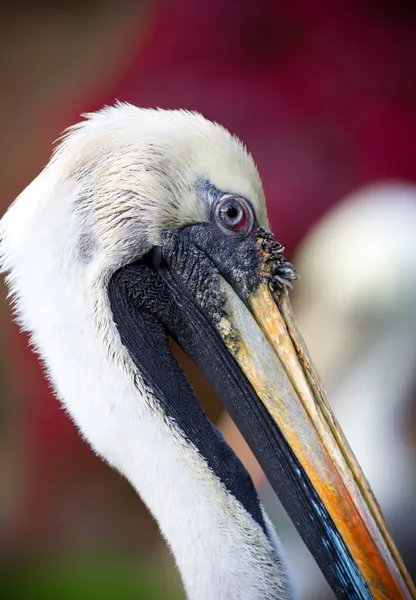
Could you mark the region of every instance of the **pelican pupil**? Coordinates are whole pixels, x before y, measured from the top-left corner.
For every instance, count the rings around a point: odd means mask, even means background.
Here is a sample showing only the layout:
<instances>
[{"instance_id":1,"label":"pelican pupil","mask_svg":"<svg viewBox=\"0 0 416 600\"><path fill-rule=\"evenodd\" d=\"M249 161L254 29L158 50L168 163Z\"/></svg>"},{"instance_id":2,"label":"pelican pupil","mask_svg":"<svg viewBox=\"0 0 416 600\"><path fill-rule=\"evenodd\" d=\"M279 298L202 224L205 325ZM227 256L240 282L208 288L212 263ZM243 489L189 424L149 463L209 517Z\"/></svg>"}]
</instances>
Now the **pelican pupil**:
<instances>
[{"instance_id":1,"label":"pelican pupil","mask_svg":"<svg viewBox=\"0 0 416 600\"><path fill-rule=\"evenodd\" d=\"M232 205L230 206L229 206L227 210L227 214L230 219L233 219L238 215L238 211L236 207Z\"/></svg>"}]
</instances>

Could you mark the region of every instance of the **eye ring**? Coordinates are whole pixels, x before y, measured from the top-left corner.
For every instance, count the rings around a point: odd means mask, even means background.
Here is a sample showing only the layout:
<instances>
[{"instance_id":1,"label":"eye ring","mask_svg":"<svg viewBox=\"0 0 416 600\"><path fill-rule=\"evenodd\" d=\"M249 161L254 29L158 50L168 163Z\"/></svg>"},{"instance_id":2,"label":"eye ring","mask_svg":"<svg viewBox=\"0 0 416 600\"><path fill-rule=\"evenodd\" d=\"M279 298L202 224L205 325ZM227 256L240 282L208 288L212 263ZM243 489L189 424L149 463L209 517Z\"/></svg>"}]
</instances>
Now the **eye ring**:
<instances>
[{"instance_id":1,"label":"eye ring","mask_svg":"<svg viewBox=\"0 0 416 600\"><path fill-rule=\"evenodd\" d=\"M230 195L227 194L221 197L215 204L214 211L215 220L220 228L228 233L233 232L245 235L251 231L254 221L254 215L250 203L242 197Z\"/></svg>"}]
</instances>

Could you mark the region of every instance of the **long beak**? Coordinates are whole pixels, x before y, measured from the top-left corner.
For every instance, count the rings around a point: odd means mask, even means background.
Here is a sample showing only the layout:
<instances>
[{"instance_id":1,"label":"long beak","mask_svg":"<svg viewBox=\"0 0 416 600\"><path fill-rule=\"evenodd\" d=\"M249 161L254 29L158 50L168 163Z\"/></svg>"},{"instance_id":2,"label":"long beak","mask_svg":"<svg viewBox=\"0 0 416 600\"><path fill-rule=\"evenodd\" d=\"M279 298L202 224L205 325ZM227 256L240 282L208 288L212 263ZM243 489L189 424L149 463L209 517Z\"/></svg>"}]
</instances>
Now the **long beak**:
<instances>
[{"instance_id":1,"label":"long beak","mask_svg":"<svg viewBox=\"0 0 416 600\"><path fill-rule=\"evenodd\" d=\"M200 251L199 244L204 243L203 230L189 228L166 238L162 249L155 251L154 266L157 270L158 294L165 302L150 302L158 318L209 380L257 459L282 503L338 598L346 600L416 600L416 591L390 535L374 496L333 415L318 377L292 317L286 284L295 277L292 266L283 258L281 246L261 227L255 234L257 272L247 277L246 267L230 276L230 270L218 266L208 253L216 254L211 246L206 253ZM131 267L133 281L140 281L139 264ZM166 288L165 295L158 292L162 281ZM253 253L247 241L246 248L251 261ZM228 272L229 281L223 277Z\"/></svg>"},{"instance_id":2,"label":"long beak","mask_svg":"<svg viewBox=\"0 0 416 600\"><path fill-rule=\"evenodd\" d=\"M264 450L266 439L247 440L274 488L286 500L285 507L339 598L370 598L394 600L416 598L416 591L393 541L376 500L332 412L308 352L294 322L287 293L284 288L275 297L266 278L256 291L247 297L251 315L242 301L226 282L222 282L229 320L223 323L220 332L228 349L251 384L269 417L271 429L279 432L292 459L282 478L282 470L277 474L276 463L283 455L272 458Z\"/></svg>"}]
</instances>

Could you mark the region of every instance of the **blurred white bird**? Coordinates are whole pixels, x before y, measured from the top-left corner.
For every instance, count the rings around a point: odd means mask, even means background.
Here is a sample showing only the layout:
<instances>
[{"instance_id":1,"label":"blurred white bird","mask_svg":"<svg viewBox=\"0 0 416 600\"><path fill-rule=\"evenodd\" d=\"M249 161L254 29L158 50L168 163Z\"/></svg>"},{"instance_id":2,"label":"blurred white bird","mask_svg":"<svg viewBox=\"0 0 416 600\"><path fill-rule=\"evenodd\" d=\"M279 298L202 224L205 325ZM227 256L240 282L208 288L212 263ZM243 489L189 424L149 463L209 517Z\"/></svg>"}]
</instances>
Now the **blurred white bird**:
<instances>
[{"instance_id":1,"label":"blurred white bird","mask_svg":"<svg viewBox=\"0 0 416 600\"><path fill-rule=\"evenodd\" d=\"M411 574L415 574L416 526L414 517L416 508L416 453L411 434L411 419L416 393L416 186L391 182L371 185L348 197L334 209L314 228L301 245L294 260L300 274L293 296L293 305L298 324L322 377L335 413L355 454L372 486ZM277 521L292 569L295 584L303 600L333 598L333 594L310 558L304 551L295 530L266 488L262 494L272 518ZM281 520L288 524L283 533Z\"/></svg>"}]
</instances>

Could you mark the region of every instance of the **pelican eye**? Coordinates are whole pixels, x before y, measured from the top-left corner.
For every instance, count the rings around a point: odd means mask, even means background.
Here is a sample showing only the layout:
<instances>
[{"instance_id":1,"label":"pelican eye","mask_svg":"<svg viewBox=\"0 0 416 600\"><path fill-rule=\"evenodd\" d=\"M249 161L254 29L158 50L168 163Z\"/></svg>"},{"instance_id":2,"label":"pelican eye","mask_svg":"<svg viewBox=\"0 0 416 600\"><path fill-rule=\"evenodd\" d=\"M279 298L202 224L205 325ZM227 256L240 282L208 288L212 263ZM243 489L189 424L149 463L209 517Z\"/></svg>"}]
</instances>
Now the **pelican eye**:
<instances>
[{"instance_id":1,"label":"pelican eye","mask_svg":"<svg viewBox=\"0 0 416 600\"><path fill-rule=\"evenodd\" d=\"M225 195L215 204L215 218L221 229L237 232L244 234L248 233L251 229L254 221L252 209L248 202L245 198Z\"/></svg>"}]
</instances>

